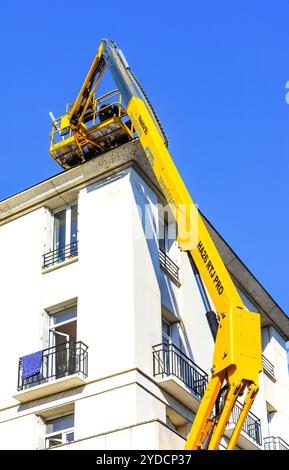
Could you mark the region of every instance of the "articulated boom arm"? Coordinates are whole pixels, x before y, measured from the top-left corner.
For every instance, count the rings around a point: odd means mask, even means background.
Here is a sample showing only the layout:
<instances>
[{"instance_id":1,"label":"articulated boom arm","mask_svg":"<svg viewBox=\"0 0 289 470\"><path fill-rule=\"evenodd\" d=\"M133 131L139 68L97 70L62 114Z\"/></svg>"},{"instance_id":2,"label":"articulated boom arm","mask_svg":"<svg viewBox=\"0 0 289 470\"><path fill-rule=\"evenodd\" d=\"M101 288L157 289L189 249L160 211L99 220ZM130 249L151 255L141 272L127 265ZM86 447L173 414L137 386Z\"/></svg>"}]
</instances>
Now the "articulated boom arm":
<instances>
[{"instance_id":1,"label":"articulated boom arm","mask_svg":"<svg viewBox=\"0 0 289 470\"><path fill-rule=\"evenodd\" d=\"M194 261L217 311L215 347L210 379L187 440L185 448L192 450L203 448L214 450L218 448L237 398L244 394L243 406L227 448L232 450L235 446L244 423L258 390L258 374L262 370L261 355L261 338L260 315L246 309L213 241L167 149L165 135L153 109L142 89L132 73L121 51L113 41L104 39L77 99L70 113L71 124L77 128L88 106L106 65L110 72L122 97L122 103L154 172L178 225L178 241L181 249L188 252Z\"/></svg>"},{"instance_id":2,"label":"articulated boom arm","mask_svg":"<svg viewBox=\"0 0 289 470\"><path fill-rule=\"evenodd\" d=\"M88 74L84 82L77 98L71 110L68 115L69 121L72 126L79 127L84 115L92 101L94 96L94 93L100 81L105 69L105 64L104 60L102 56L102 47L100 47L98 52L92 64Z\"/></svg>"}]
</instances>

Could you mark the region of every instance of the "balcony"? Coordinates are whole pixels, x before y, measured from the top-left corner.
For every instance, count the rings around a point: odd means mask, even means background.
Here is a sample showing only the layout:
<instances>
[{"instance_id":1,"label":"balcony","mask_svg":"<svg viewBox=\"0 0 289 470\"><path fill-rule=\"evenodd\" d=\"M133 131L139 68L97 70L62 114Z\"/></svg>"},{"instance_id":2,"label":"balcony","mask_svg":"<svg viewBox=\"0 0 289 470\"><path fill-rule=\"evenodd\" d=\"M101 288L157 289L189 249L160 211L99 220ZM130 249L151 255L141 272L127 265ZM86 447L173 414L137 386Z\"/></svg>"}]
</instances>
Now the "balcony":
<instances>
[{"instance_id":1,"label":"balcony","mask_svg":"<svg viewBox=\"0 0 289 470\"><path fill-rule=\"evenodd\" d=\"M33 400L56 393L71 389L85 384L88 371L88 347L81 341L71 341L43 350L42 353L40 372L28 378L22 378L23 366L22 358L19 359L18 372L18 394L13 397L21 402L25 402Z\"/></svg>"},{"instance_id":2,"label":"balcony","mask_svg":"<svg viewBox=\"0 0 289 470\"><path fill-rule=\"evenodd\" d=\"M282 439L283 438L270 436L271 437L268 437L264 438L264 450L289 450L289 444L288 444Z\"/></svg>"},{"instance_id":3,"label":"balcony","mask_svg":"<svg viewBox=\"0 0 289 470\"><path fill-rule=\"evenodd\" d=\"M251 450L258 449L262 445L261 428L261 423L259 418L249 411L242 429L242 432L239 437L238 443L242 449ZM234 407L229 421L227 427L225 434L230 437L239 418L242 408L241 403L237 402Z\"/></svg>"},{"instance_id":4,"label":"balcony","mask_svg":"<svg viewBox=\"0 0 289 470\"><path fill-rule=\"evenodd\" d=\"M197 412L201 400L205 392L208 380L208 375L178 348L172 344L162 343L153 347L153 375L157 380L160 387L169 393L193 411ZM249 412L242 429L238 442L243 449L259 449L262 444L261 429L260 419L251 412ZM231 436L241 412L242 405L238 403L234 406L225 434L229 438Z\"/></svg>"},{"instance_id":5,"label":"balcony","mask_svg":"<svg viewBox=\"0 0 289 470\"><path fill-rule=\"evenodd\" d=\"M42 269L46 269L54 266L60 263L62 263L70 259L75 259L78 255L78 241L72 243L48 252L44 254L43 255L43 260Z\"/></svg>"},{"instance_id":6,"label":"balcony","mask_svg":"<svg viewBox=\"0 0 289 470\"><path fill-rule=\"evenodd\" d=\"M274 366L262 353L262 358L263 372L274 382L276 382L275 374L274 370Z\"/></svg>"},{"instance_id":7,"label":"balcony","mask_svg":"<svg viewBox=\"0 0 289 470\"><path fill-rule=\"evenodd\" d=\"M179 268L170 258L160 247L159 249L159 256L160 266L163 271L179 286L180 286L179 273Z\"/></svg>"},{"instance_id":8,"label":"balcony","mask_svg":"<svg viewBox=\"0 0 289 470\"><path fill-rule=\"evenodd\" d=\"M204 394L208 379L208 375L187 356L182 351L172 344L162 343L153 347L153 376L158 379L159 386L177 398L181 402L192 410L196 411L199 405L200 400Z\"/></svg>"}]
</instances>

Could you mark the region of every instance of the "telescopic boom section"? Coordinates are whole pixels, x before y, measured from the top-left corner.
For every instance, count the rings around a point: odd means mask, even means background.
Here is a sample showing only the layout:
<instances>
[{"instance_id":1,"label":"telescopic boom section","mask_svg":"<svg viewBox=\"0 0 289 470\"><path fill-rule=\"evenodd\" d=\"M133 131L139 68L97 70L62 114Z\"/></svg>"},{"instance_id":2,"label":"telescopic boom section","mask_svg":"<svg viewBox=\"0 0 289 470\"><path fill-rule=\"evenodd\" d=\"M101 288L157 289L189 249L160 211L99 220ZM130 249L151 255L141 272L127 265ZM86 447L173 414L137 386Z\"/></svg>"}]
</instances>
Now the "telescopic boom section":
<instances>
[{"instance_id":1,"label":"telescopic boom section","mask_svg":"<svg viewBox=\"0 0 289 470\"><path fill-rule=\"evenodd\" d=\"M226 449L234 449L244 423L258 390L258 374L262 370L261 353L261 338L260 315L255 312L248 311L244 305L232 280L212 239L168 151L166 137L154 110L143 90L133 74L122 52L113 41L104 39L77 99L69 115L70 125L76 129L81 126L81 120L90 104L92 96L106 66L110 72L122 97L122 104L157 179L176 220L178 228L178 242L181 249L188 252L194 261L213 302L218 314L209 319L215 322L216 331L215 346L211 372L211 376L194 421L185 446L187 450L207 449L213 450L218 448L235 403L240 396L244 395L242 409Z\"/></svg>"}]
</instances>

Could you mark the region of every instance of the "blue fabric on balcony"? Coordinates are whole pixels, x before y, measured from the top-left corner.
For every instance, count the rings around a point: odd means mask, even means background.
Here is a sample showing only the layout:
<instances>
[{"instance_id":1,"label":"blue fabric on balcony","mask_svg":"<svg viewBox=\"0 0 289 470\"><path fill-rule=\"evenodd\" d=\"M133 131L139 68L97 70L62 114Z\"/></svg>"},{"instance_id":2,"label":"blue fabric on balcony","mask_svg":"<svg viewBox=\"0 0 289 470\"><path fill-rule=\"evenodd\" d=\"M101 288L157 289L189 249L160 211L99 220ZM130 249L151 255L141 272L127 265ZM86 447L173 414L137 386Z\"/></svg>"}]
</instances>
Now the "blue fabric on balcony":
<instances>
[{"instance_id":1,"label":"blue fabric on balcony","mask_svg":"<svg viewBox=\"0 0 289 470\"><path fill-rule=\"evenodd\" d=\"M24 379L31 377L40 373L42 362L43 351L40 351L24 356L22 358L22 374L21 378Z\"/></svg>"}]
</instances>

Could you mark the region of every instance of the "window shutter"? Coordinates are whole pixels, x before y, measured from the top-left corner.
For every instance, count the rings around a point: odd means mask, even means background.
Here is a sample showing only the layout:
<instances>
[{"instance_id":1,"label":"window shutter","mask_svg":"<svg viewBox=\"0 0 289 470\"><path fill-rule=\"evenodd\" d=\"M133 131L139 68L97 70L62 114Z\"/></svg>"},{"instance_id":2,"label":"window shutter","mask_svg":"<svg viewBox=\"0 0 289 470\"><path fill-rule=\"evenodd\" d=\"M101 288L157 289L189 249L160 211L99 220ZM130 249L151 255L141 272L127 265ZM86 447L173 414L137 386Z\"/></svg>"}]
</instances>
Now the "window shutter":
<instances>
[{"instance_id":1,"label":"window shutter","mask_svg":"<svg viewBox=\"0 0 289 470\"><path fill-rule=\"evenodd\" d=\"M49 347L49 316L46 311L43 311L41 315L41 322L40 326L41 332L41 339L42 349L45 349Z\"/></svg>"},{"instance_id":2,"label":"window shutter","mask_svg":"<svg viewBox=\"0 0 289 470\"><path fill-rule=\"evenodd\" d=\"M44 242L43 253L47 253L53 249L53 215L49 208L45 208L45 217L44 238Z\"/></svg>"}]
</instances>

